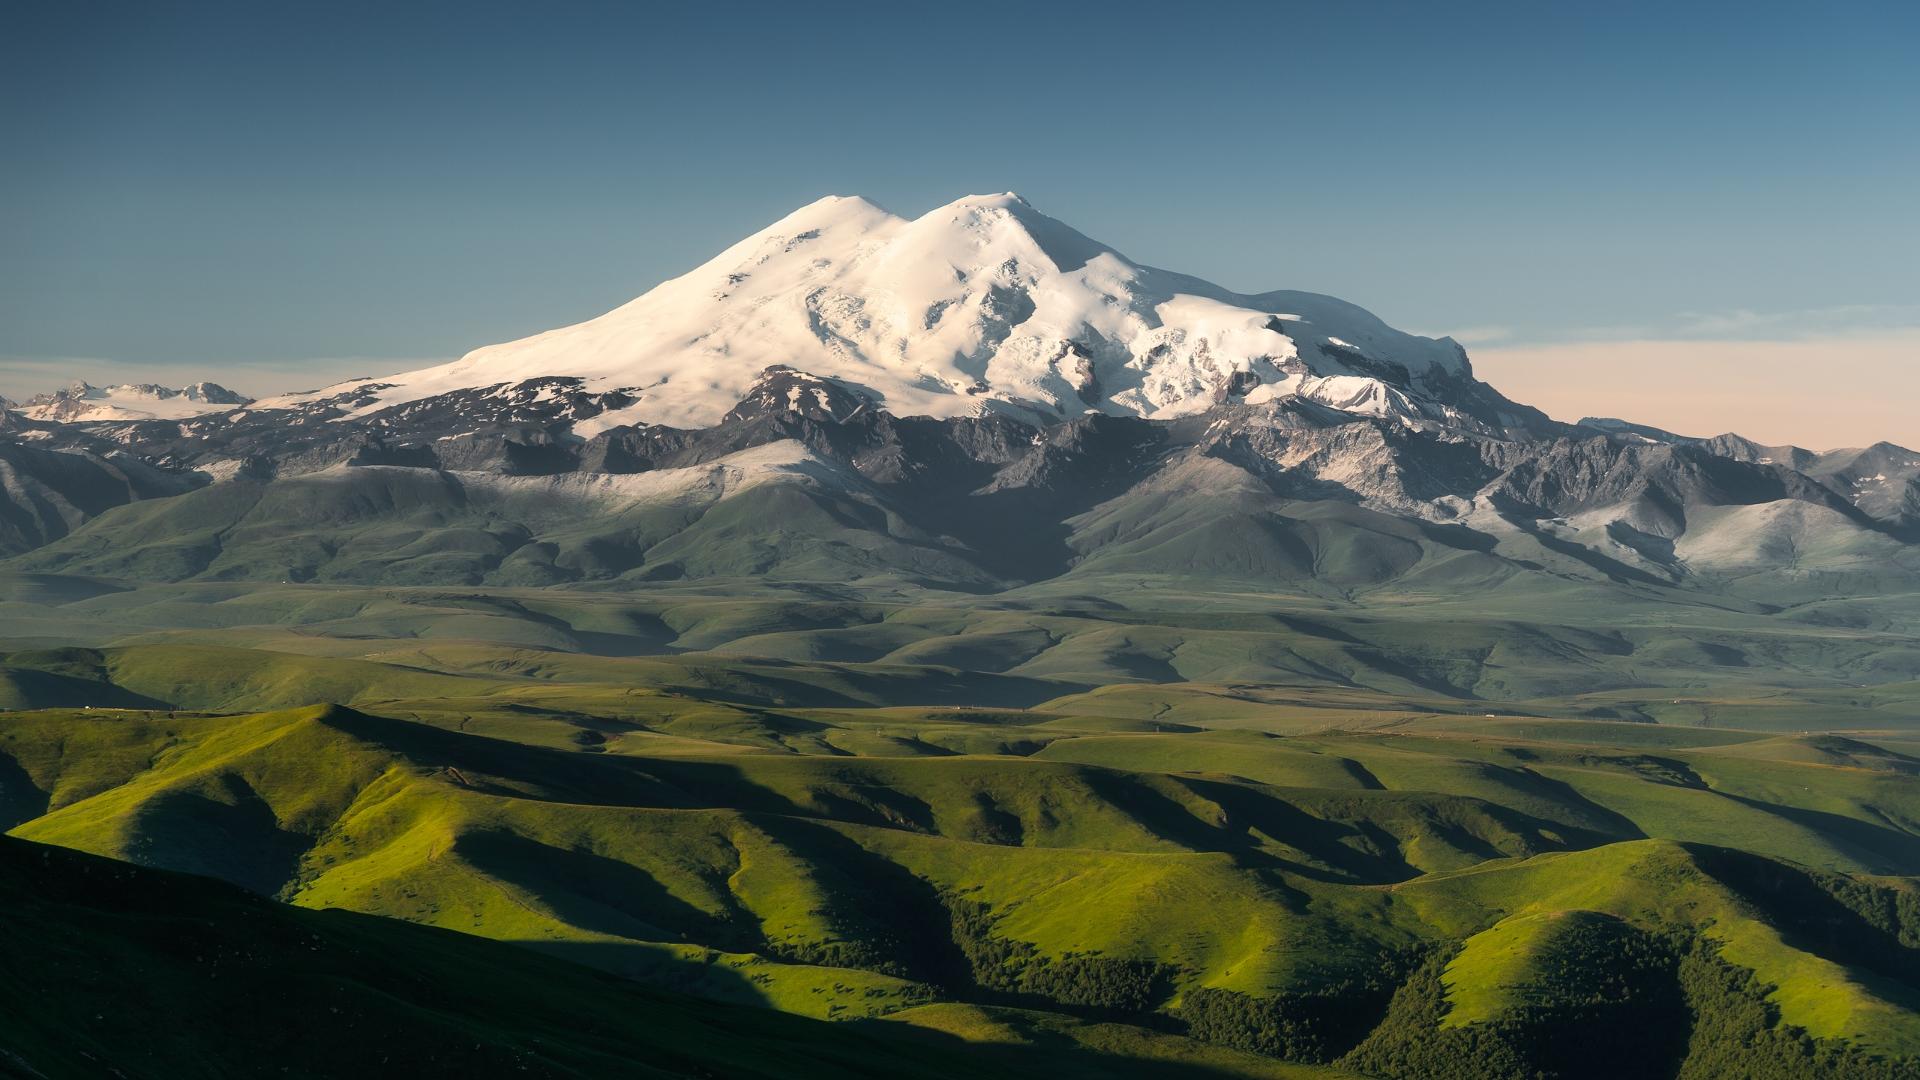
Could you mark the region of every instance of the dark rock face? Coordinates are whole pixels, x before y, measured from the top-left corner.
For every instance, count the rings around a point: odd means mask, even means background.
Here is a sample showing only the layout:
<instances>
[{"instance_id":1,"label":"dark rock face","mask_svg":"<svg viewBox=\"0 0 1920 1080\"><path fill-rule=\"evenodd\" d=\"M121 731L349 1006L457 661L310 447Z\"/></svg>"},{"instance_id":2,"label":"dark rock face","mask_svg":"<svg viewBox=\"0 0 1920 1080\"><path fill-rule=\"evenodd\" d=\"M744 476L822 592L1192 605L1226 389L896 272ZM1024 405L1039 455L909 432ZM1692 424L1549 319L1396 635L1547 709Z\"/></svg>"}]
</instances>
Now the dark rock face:
<instances>
[{"instance_id":1,"label":"dark rock face","mask_svg":"<svg viewBox=\"0 0 1920 1080\"><path fill-rule=\"evenodd\" d=\"M131 502L180 494L202 484L201 478L159 469L118 452L54 451L0 438L0 556L35 549L62 537L102 512Z\"/></svg>"},{"instance_id":2,"label":"dark rock face","mask_svg":"<svg viewBox=\"0 0 1920 1080\"><path fill-rule=\"evenodd\" d=\"M860 390L833 380L822 378L781 365L775 365L766 369L744 397L722 420L723 425L784 416L795 416L821 423L844 423L873 406L871 398Z\"/></svg>"},{"instance_id":3,"label":"dark rock face","mask_svg":"<svg viewBox=\"0 0 1920 1080\"><path fill-rule=\"evenodd\" d=\"M1373 359L1356 347L1329 343L1319 346L1320 351L1329 358L1357 372L1380 379L1388 384L1404 389L1412 386L1413 377L1405 366L1394 361Z\"/></svg>"}]
</instances>

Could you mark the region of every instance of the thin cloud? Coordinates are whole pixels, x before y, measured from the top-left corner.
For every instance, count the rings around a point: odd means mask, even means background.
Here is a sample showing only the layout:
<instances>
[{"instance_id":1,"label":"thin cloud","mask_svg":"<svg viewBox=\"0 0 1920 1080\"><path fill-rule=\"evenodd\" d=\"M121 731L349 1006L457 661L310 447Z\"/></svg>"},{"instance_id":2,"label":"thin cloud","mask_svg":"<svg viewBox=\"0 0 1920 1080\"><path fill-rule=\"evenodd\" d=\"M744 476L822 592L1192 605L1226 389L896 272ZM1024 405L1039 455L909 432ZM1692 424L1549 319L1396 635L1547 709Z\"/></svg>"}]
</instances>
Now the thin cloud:
<instances>
[{"instance_id":1,"label":"thin cloud","mask_svg":"<svg viewBox=\"0 0 1920 1080\"><path fill-rule=\"evenodd\" d=\"M1507 341L1512 344L1536 345L1661 340L1732 341L1801 341L1878 337L1920 329L1920 305L1836 305L1822 307L1760 311L1745 308L1714 311L1684 311L1656 321L1574 327L1512 335Z\"/></svg>"},{"instance_id":2,"label":"thin cloud","mask_svg":"<svg viewBox=\"0 0 1920 1080\"><path fill-rule=\"evenodd\" d=\"M1813 339L1841 336L1870 336L1891 330L1920 327L1920 305L1841 305L1827 307L1765 312L1746 309L1717 312L1683 312L1676 316L1678 336L1733 340L1761 338Z\"/></svg>"}]
</instances>

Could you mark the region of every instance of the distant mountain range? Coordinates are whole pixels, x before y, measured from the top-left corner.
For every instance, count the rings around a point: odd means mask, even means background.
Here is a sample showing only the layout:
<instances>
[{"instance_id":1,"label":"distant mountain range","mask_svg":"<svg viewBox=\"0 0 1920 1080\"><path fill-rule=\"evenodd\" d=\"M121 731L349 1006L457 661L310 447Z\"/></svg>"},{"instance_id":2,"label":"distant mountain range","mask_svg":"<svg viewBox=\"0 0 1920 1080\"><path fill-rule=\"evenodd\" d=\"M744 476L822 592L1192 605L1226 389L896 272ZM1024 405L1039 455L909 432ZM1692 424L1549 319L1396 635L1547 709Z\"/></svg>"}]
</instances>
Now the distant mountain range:
<instances>
[{"instance_id":1,"label":"distant mountain range","mask_svg":"<svg viewBox=\"0 0 1920 1080\"><path fill-rule=\"evenodd\" d=\"M1597 589L1605 597L1854 627L1903 626L1892 598L1920 591L1920 453L1889 445L1819 453L1733 437L1691 438L1615 419L1561 424L1479 382L1457 343L1402 334L1345 302L1297 291L1244 295L1134 262L1007 195L966 198L909 222L856 198L814 202L693 271L594 321L475 352L450 365L251 402L218 386L75 388L0 414L1 545L13 570L145 581L239 580L373 584L646 587L668 582L795 583L838 590L1070 594L1104 601L1143 585L1295 596L1360 610L1440 599L1526 597L1529 604ZM1920 678L1920 649L1878 644L1822 678Z\"/></svg>"},{"instance_id":2,"label":"distant mountain range","mask_svg":"<svg viewBox=\"0 0 1920 1080\"><path fill-rule=\"evenodd\" d=\"M0 401L0 406L34 420L74 423L139 420L163 420L180 419L249 404L253 400L212 382L200 382L178 389L152 384L123 384L99 388L81 380L57 391L34 396L21 403Z\"/></svg>"}]
</instances>

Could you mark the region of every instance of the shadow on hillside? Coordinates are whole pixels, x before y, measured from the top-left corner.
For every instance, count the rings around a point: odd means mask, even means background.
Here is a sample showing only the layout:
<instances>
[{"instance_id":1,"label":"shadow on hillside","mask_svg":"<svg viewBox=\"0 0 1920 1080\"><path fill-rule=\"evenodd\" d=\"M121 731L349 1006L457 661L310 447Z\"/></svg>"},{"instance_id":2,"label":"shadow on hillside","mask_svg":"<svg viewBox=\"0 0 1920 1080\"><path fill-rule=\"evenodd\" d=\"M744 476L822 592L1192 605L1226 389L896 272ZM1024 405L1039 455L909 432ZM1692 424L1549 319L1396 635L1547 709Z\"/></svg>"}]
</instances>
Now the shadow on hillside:
<instances>
[{"instance_id":1,"label":"shadow on hillside","mask_svg":"<svg viewBox=\"0 0 1920 1080\"><path fill-rule=\"evenodd\" d=\"M1589 820L1593 826L1579 830L1584 835L1579 840L1569 837L1569 843L1576 847L1589 847L1611 842L1646 838L1644 831L1629 818L1588 798L1567 782L1542 775L1530 768L1510 768L1489 766L1497 770L1503 780L1537 798L1541 798Z\"/></svg>"},{"instance_id":2,"label":"shadow on hillside","mask_svg":"<svg viewBox=\"0 0 1920 1080\"><path fill-rule=\"evenodd\" d=\"M866 968L951 989L972 986L970 966L954 939L952 915L933 884L825 824L794 818L757 818L754 823L806 864L813 883L830 897L834 933L847 939L837 955L794 955L794 959Z\"/></svg>"},{"instance_id":3,"label":"shadow on hillside","mask_svg":"<svg viewBox=\"0 0 1920 1080\"><path fill-rule=\"evenodd\" d=\"M1402 855L1404 839L1358 813L1341 820L1316 815L1258 786L1182 777L1173 780L1219 809L1219 818L1208 821L1170 795L1124 772L1090 769L1082 777L1097 798L1126 813L1152 834L1189 850L1227 853L1243 866L1285 870L1310 879L1339 883L1382 884L1407 880L1422 873ZM1456 846L1480 843L1474 837L1451 838ZM1277 844L1298 854L1298 859L1275 850ZM1486 858L1497 858L1503 854L1488 847Z\"/></svg>"},{"instance_id":4,"label":"shadow on hillside","mask_svg":"<svg viewBox=\"0 0 1920 1080\"><path fill-rule=\"evenodd\" d=\"M164 710L172 707L166 702L131 691L112 682L104 669L83 674L31 666L37 659L57 655L53 653L18 653L7 657L8 665L0 668L0 693L17 708L36 709L79 708L147 709Z\"/></svg>"},{"instance_id":5,"label":"shadow on hillside","mask_svg":"<svg viewBox=\"0 0 1920 1080\"><path fill-rule=\"evenodd\" d=\"M732 919L720 919L674 896L648 872L630 864L586 851L552 847L500 828L459 834L452 851L487 876L520 888L535 897L561 921L589 932L644 941L694 942L737 953L758 948L758 929L744 922L745 913L736 911Z\"/></svg>"},{"instance_id":6,"label":"shadow on hillside","mask_svg":"<svg viewBox=\"0 0 1920 1080\"><path fill-rule=\"evenodd\" d=\"M0 832L47 813L50 804L50 794L36 787L31 777L12 757L0 752Z\"/></svg>"},{"instance_id":7,"label":"shadow on hillside","mask_svg":"<svg viewBox=\"0 0 1920 1080\"><path fill-rule=\"evenodd\" d=\"M296 873L302 855L313 842L310 836L281 828L273 807L239 775L227 772L209 781L214 790L177 790L160 793L139 807L132 822L127 856L142 864L222 879L264 896L274 896Z\"/></svg>"},{"instance_id":8,"label":"shadow on hillside","mask_svg":"<svg viewBox=\"0 0 1920 1080\"><path fill-rule=\"evenodd\" d=\"M990 1016L1014 1031L1022 1042L976 1042L948 1032L887 1019L866 1019L847 1022L841 1026L860 1034L916 1046L927 1059L977 1063L979 1076L1042 1077L1060 1080L1226 1080L1264 1074L1233 1058L1240 1052L1221 1049L1211 1051L1226 1060L1218 1068L1170 1056L1163 1058L1130 1057L1103 1049L1095 1038L1081 1043L1060 1030L1068 1025L1090 1032L1123 1032L1129 1029L1115 1025L1056 1020L1050 1025L1032 1011L999 1007ZM1126 1042L1125 1036L1111 1040L1120 1046Z\"/></svg>"},{"instance_id":9,"label":"shadow on hillside","mask_svg":"<svg viewBox=\"0 0 1920 1080\"><path fill-rule=\"evenodd\" d=\"M385 748L416 765L458 769L456 783L499 796L602 805L646 807L692 807L712 804L654 776L648 761L537 747L487 736L451 731L425 724L386 718L335 706L324 714L322 722L353 738Z\"/></svg>"},{"instance_id":10,"label":"shadow on hillside","mask_svg":"<svg viewBox=\"0 0 1920 1080\"><path fill-rule=\"evenodd\" d=\"M1764 802L1718 790L1719 795L1746 806L1797 824L1836 842L1851 855L1865 865L1870 873L1909 875L1920 874L1920 837L1837 814Z\"/></svg>"},{"instance_id":11,"label":"shadow on hillside","mask_svg":"<svg viewBox=\"0 0 1920 1080\"><path fill-rule=\"evenodd\" d=\"M1909 893L1808 870L1735 849L1700 845L1687 845L1699 867L1759 909L1790 946L1895 981L1899 988L1893 993L1910 1006L1920 1001L1920 915Z\"/></svg>"},{"instance_id":12,"label":"shadow on hillside","mask_svg":"<svg viewBox=\"0 0 1920 1080\"><path fill-rule=\"evenodd\" d=\"M749 971L729 966L718 951L679 953L668 947L641 942L599 941L572 941L533 939L502 939L508 943L628 979L646 988L684 994L718 1002L772 1009L771 1002Z\"/></svg>"}]
</instances>

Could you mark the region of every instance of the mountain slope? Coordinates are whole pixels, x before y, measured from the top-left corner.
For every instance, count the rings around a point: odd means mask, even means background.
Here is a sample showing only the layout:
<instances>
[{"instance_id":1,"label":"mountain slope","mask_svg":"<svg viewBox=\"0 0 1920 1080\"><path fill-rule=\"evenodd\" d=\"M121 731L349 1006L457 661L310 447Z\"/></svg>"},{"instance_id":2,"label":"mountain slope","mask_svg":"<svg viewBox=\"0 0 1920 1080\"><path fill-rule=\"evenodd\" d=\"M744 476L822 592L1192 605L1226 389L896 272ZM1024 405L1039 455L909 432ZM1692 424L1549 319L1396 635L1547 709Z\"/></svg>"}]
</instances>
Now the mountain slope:
<instances>
[{"instance_id":1,"label":"mountain slope","mask_svg":"<svg viewBox=\"0 0 1920 1080\"><path fill-rule=\"evenodd\" d=\"M31 440L6 438L5 414L0 413L0 556L30 550L53 542L105 511L129 503L179 494L197 486L198 478L161 470L126 454L46 449Z\"/></svg>"},{"instance_id":2,"label":"mountain slope","mask_svg":"<svg viewBox=\"0 0 1920 1080\"><path fill-rule=\"evenodd\" d=\"M0 1075L38 1078L99 1075L204 1077L369 1075L583 1077L974 1076L986 1071L1012 1076L1334 1077L1141 1030L1101 1031L1058 1016L1038 1018L1039 1045L968 1043L940 1033L936 1018L856 1029L645 989L571 964L472 937L338 911L314 912L272 903L216 881L147 869L0 836Z\"/></svg>"},{"instance_id":3,"label":"mountain slope","mask_svg":"<svg viewBox=\"0 0 1920 1080\"><path fill-rule=\"evenodd\" d=\"M1298 396L1364 414L1419 416L1423 407L1458 420L1471 411L1514 421L1539 419L1475 382L1458 345L1401 334L1355 306L1307 293L1236 294L1195 278L1141 266L1007 194L964 198L909 221L853 196L822 199L739 242L706 264L595 320L474 352L448 365L263 401L265 410L349 397L359 414L463 389L508 385L555 374L579 378L588 392L618 391L631 403L575 431L586 436L614 421L696 428L717 423L766 365L779 362L844 385L894 415L960 416L1001 408L1026 417L1059 418L1091 410L1159 419L1192 414L1229 397L1257 402Z\"/></svg>"},{"instance_id":4,"label":"mountain slope","mask_svg":"<svg viewBox=\"0 0 1920 1080\"><path fill-rule=\"evenodd\" d=\"M859 475L785 440L737 452L697 466L618 475L577 473L529 478L387 466L338 467L273 483L247 477L197 490L183 499L141 504L98 520L85 534L35 553L22 567L60 567L63 571L152 580L210 579L543 585L589 578L773 577L848 581L893 575L927 583L992 584L993 576L970 562L963 544L918 529L889 510Z\"/></svg>"},{"instance_id":5,"label":"mountain slope","mask_svg":"<svg viewBox=\"0 0 1920 1080\"><path fill-rule=\"evenodd\" d=\"M1920 965L1913 883L1863 874L1915 865L1913 758L1864 740L1647 730L1645 725L1485 725L1462 718L1297 736L1266 730L1121 730L1099 714L940 711L735 712L663 699L599 722L600 742L534 746L329 706L235 718L104 711L16 715L0 726L8 784L46 797L11 807L19 836L222 877L306 906L382 914L511 942L701 996L827 1017L891 1016L914 1025L988 1022L963 1010L1018 1006L1185 1031L1207 1043L1387 1076L1610 1076L1566 1041L1604 1030L1632 1039L1649 1072L1757 1074L1799 1060L1794 1076L1914 1076ZM563 721L523 720L529 739ZM966 753L941 747L972 730Z\"/></svg>"}]
</instances>

